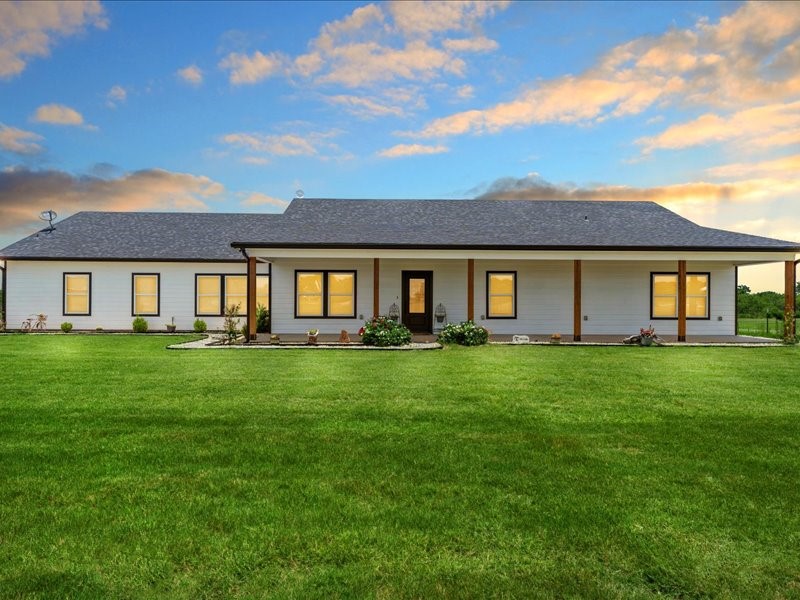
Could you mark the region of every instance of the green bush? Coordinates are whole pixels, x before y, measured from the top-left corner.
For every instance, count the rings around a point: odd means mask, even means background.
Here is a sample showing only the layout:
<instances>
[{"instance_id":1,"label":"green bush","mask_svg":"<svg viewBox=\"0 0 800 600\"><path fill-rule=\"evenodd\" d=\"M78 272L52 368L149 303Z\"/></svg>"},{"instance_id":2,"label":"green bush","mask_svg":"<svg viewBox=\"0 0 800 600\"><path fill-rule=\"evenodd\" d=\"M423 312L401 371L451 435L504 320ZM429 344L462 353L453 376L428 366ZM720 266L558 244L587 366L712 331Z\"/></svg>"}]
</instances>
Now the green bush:
<instances>
[{"instance_id":1,"label":"green bush","mask_svg":"<svg viewBox=\"0 0 800 600\"><path fill-rule=\"evenodd\" d=\"M226 344L233 344L241 333L241 329L239 315L240 304L230 305L225 307L224 316L223 330L226 336Z\"/></svg>"},{"instance_id":2,"label":"green bush","mask_svg":"<svg viewBox=\"0 0 800 600\"><path fill-rule=\"evenodd\" d=\"M132 321L132 328L134 333L143 333L147 332L148 328L148 324L147 320L142 317L138 316Z\"/></svg>"},{"instance_id":3,"label":"green bush","mask_svg":"<svg viewBox=\"0 0 800 600\"><path fill-rule=\"evenodd\" d=\"M206 322L200 319L196 319L193 324L193 328L196 333L203 333L207 331L207 326Z\"/></svg>"},{"instance_id":4,"label":"green bush","mask_svg":"<svg viewBox=\"0 0 800 600\"><path fill-rule=\"evenodd\" d=\"M359 332L362 337L362 342L366 345L371 345L383 347L390 346L401 346L411 343L412 335L408 328L385 316L378 316L366 322Z\"/></svg>"},{"instance_id":5,"label":"green bush","mask_svg":"<svg viewBox=\"0 0 800 600\"><path fill-rule=\"evenodd\" d=\"M457 344L467 346L474 346L486 344L488 341L488 330L470 320L462 322L458 324L451 323L446 325L438 337L439 342L445 344Z\"/></svg>"},{"instance_id":6,"label":"green bush","mask_svg":"<svg viewBox=\"0 0 800 600\"><path fill-rule=\"evenodd\" d=\"M270 313L268 309L260 303L257 307L256 316L256 333L268 333L270 326Z\"/></svg>"},{"instance_id":7,"label":"green bush","mask_svg":"<svg viewBox=\"0 0 800 600\"><path fill-rule=\"evenodd\" d=\"M63 322L60 326L61 330L65 333L69 333L73 328L73 327L72 323L68 322Z\"/></svg>"}]
</instances>

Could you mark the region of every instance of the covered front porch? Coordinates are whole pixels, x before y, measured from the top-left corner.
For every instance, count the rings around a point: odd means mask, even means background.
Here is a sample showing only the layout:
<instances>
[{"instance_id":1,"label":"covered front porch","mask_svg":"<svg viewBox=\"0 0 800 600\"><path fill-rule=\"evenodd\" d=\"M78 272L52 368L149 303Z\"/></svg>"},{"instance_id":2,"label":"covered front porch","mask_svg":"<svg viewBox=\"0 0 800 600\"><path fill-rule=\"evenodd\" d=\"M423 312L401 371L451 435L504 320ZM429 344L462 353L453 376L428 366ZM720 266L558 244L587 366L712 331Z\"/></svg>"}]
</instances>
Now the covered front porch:
<instances>
[{"instance_id":1,"label":"covered front porch","mask_svg":"<svg viewBox=\"0 0 800 600\"><path fill-rule=\"evenodd\" d=\"M651 324L664 340L684 343L771 343L767 340L737 335L736 316L737 266L770 262L785 263L786 335L794 335L796 261L785 253L745 252L585 252L525 251L383 250L333 249L323 252L311 249L248 248L248 315L255 314L255 275L257 262L270 263L270 303L272 330L284 340L301 341L308 329L320 329L320 340L336 341L343 329L353 338L363 322L375 315L393 315L422 339L433 339L444 323L471 320L491 331L493 341L510 342L513 335L527 335L531 340L546 341L554 333L561 334L563 342L615 343ZM319 306L331 307L326 280L334 273L352 273L352 296L345 314L321 314L317 316L300 314L304 299L299 277L310 272L319 276ZM506 275L508 290L492 289L493 276ZM660 276L668 277L666 291L654 290ZM255 319L248 319L248 335L255 342ZM659 316L664 307L674 306L673 316Z\"/></svg>"}]
</instances>

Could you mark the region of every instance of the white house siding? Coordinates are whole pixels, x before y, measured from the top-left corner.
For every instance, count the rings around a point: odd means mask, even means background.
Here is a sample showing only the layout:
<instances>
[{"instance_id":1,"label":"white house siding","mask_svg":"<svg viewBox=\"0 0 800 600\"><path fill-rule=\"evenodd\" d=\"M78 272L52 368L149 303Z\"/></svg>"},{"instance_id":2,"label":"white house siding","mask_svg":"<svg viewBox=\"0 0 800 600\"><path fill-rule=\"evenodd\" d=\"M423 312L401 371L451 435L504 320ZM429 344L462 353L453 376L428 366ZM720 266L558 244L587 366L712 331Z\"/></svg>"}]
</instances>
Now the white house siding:
<instances>
[{"instance_id":1,"label":"white house siding","mask_svg":"<svg viewBox=\"0 0 800 600\"><path fill-rule=\"evenodd\" d=\"M17 329L29 315L41 313L48 315L48 328L57 329L63 321L71 322L76 330L93 330L100 326L105 330L130 330L132 325L132 273L160 273L160 316L146 316L150 330L165 330L164 325L174 317L178 330L192 330L195 318L195 274L246 274L246 263L208 263L77 261L9 261L7 275L7 323L9 329ZM91 272L91 316L63 315L63 276L64 272ZM223 317L201 316L210 329L222 329ZM259 264L258 274L268 274L268 265Z\"/></svg>"},{"instance_id":2,"label":"white house siding","mask_svg":"<svg viewBox=\"0 0 800 600\"><path fill-rule=\"evenodd\" d=\"M589 318L582 322L582 335L603 334L638 333L639 329L652 323L658 334L677 335L677 319L657 320L650 319L650 273L655 272L677 272L677 263L671 262L582 261L582 314ZM710 320L687 319L687 335L733 335L735 331L735 269L731 263L688 261L687 272L710 272ZM570 297L564 299L572 310L572 301ZM572 331L571 324L565 331Z\"/></svg>"},{"instance_id":3,"label":"white house siding","mask_svg":"<svg viewBox=\"0 0 800 600\"><path fill-rule=\"evenodd\" d=\"M475 321L497 334L563 333L572 333L572 315L573 265L572 261L498 261L483 260L475 262ZM493 271L516 271L517 304L516 308L517 319L487 319L486 284L486 273Z\"/></svg>"}]
</instances>

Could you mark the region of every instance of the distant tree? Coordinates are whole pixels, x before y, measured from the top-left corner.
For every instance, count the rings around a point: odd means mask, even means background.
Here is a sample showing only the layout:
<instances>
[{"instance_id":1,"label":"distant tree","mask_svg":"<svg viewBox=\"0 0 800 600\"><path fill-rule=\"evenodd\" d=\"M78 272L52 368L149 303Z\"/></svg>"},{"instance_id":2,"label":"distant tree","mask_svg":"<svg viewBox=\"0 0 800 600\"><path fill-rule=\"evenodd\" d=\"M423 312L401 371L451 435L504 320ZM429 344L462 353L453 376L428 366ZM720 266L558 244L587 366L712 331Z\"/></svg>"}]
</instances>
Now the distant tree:
<instances>
[{"instance_id":1,"label":"distant tree","mask_svg":"<svg viewBox=\"0 0 800 600\"><path fill-rule=\"evenodd\" d=\"M737 286L737 294L749 294L751 293L751 289L748 285L741 284Z\"/></svg>"}]
</instances>

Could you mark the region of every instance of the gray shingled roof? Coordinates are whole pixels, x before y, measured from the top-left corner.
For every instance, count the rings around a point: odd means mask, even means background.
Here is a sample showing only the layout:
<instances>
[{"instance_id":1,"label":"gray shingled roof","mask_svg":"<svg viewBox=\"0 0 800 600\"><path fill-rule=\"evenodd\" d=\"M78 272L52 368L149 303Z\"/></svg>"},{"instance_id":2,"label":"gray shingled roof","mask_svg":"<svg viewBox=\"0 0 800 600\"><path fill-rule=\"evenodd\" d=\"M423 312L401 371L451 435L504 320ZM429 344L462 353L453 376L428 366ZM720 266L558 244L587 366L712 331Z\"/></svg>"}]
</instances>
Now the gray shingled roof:
<instances>
[{"instance_id":1,"label":"gray shingled roof","mask_svg":"<svg viewBox=\"0 0 800 600\"><path fill-rule=\"evenodd\" d=\"M259 236L261 230L276 228L279 215L267 214L166 213L81 212L54 224L56 228L54 232L34 234L15 243L0 251L0 258L21 258L171 260L244 261L241 252L231 246L231 240L241 236Z\"/></svg>"},{"instance_id":2,"label":"gray shingled roof","mask_svg":"<svg viewBox=\"0 0 800 600\"><path fill-rule=\"evenodd\" d=\"M670 249L749 250L800 252L800 243L778 240L702 227L654 203L638 202L479 200L359 200L295 199L283 214L145 213L82 212L57 223L55 232L34 234L0 251L0 258L242 261L238 247L383 247L581 249Z\"/></svg>"},{"instance_id":3,"label":"gray shingled roof","mask_svg":"<svg viewBox=\"0 0 800 600\"><path fill-rule=\"evenodd\" d=\"M233 241L236 246L264 247L299 246L357 247L530 248L534 249L573 248L634 248L638 249L677 248L800 251L800 243L778 240L702 227L652 202L477 200L361 200L295 199L288 208L278 228L260 230L257 237L245 237L243 233Z\"/></svg>"}]
</instances>

